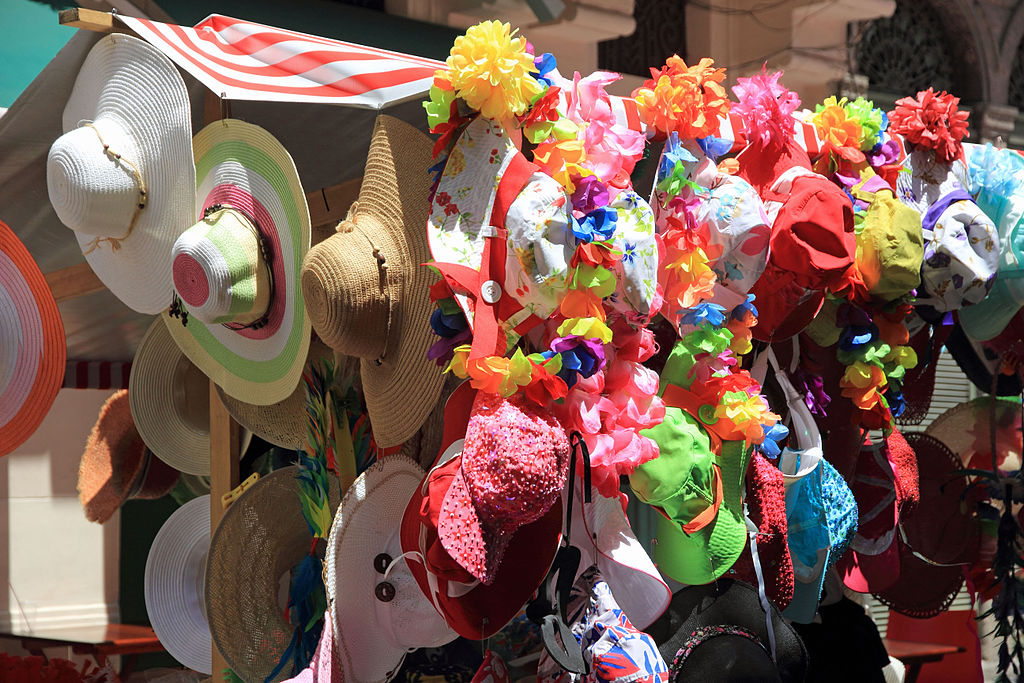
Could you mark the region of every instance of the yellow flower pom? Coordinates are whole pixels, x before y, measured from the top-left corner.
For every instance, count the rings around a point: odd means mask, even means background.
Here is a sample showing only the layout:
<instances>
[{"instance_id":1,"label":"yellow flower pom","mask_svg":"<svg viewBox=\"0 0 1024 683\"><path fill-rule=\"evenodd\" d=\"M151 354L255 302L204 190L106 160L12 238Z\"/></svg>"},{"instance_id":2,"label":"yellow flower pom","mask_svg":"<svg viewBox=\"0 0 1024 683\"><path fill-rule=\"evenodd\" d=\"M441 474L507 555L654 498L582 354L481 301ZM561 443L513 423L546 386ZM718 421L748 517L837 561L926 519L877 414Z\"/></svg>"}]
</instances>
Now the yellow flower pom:
<instances>
[{"instance_id":1,"label":"yellow flower pom","mask_svg":"<svg viewBox=\"0 0 1024 683\"><path fill-rule=\"evenodd\" d=\"M484 21L468 29L465 35L457 37L446 61L450 81L457 95L487 118L499 120L523 114L538 95L544 91L545 86L529 74L535 69L533 56L526 52L526 41L521 37L514 37L509 24L496 21Z\"/></svg>"}]
</instances>

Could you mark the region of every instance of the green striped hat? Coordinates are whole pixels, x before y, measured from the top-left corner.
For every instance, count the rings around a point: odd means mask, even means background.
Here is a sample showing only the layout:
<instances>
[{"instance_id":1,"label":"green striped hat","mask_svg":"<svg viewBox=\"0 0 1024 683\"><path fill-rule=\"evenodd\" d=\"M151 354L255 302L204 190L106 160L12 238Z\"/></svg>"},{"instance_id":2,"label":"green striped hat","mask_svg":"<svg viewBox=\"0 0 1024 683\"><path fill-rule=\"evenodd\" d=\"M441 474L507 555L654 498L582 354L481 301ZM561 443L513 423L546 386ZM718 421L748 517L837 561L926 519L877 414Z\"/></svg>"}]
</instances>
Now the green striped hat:
<instances>
[{"instance_id":1,"label":"green striped hat","mask_svg":"<svg viewBox=\"0 0 1024 683\"><path fill-rule=\"evenodd\" d=\"M194 137L193 146L197 169L197 214L203 217L176 240L173 249L172 272L177 302L165 316L173 337L186 356L230 396L253 405L270 405L288 397L299 383L307 354L311 327L302 302L300 279L302 260L310 246L311 230L308 208L292 157L270 133L257 126L232 119L208 125Z\"/></svg>"}]
</instances>

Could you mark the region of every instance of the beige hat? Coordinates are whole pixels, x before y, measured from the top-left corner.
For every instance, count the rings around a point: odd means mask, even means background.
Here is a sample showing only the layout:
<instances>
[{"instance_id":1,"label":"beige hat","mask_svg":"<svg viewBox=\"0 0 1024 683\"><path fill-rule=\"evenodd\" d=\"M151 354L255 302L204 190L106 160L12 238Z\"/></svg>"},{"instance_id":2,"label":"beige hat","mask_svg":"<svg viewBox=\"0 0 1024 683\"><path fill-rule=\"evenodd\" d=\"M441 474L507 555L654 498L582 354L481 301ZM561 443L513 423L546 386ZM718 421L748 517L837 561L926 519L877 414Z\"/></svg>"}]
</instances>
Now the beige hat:
<instances>
[{"instance_id":1,"label":"beige hat","mask_svg":"<svg viewBox=\"0 0 1024 683\"><path fill-rule=\"evenodd\" d=\"M289 397L278 403L267 406L249 404L230 396L218 386L217 391L232 417L241 425L267 442L286 449L295 450L305 449L308 440L306 408L307 394L305 381L301 381ZM337 378L343 378L358 371L358 360L343 356L335 357L331 349L314 336L310 343L306 369L316 362L334 358Z\"/></svg>"},{"instance_id":2,"label":"beige hat","mask_svg":"<svg viewBox=\"0 0 1024 683\"><path fill-rule=\"evenodd\" d=\"M207 565L205 591L206 614L213 640L228 665L242 680L263 682L278 664L291 641L296 627L285 620L286 605L280 603L279 588L290 573L310 552L312 536L303 514L299 496L299 467L292 466L277 470L259 480L229 507L212 537ZM339 505L340 495L337 479L331 476L329 502L332 515ZM287 666L272 680L279 681L288 678L291 667Z\"/></svg>"},{"instance_id":3,"label":"beige hat","mask_svg":"<svg viewBox=\"0 0 1024 683\"><path fill-rule=\"evenodd\" d=\"M302 267L302 288L308 314L320 339L340 353L360 358L363 391L376 443L383 448L399 445L414 435L437 403L442 385L442 369L427 359L427 352L433 340L429 320L432 310L429 289L434 278L429 269L420 265L431 260L425 233L430 182L431 142L426 135L398 119L379 115L374 129L359 198L333 236L309 250Z\"/></svg>"},{"instance_id":4,"label":"beige hat","mask_svg":"<svg viewBox=\"0 0 1024 683\"><path fill-rule=\"evenodd\" d=\"M163 317L157 317L152 323L140 343L134 359L129 381L129 401L136 428L149 449L161 460L183 473L206 476L210 474L209 405L209 379L184 354L172 338ZM252 434L243 429L241 453L245 451Z\"/></svg>"},{"instance_id":5,"label":"beige hat","mask_svg":"<svg viewBox=\"0 0 1024 683\"><path fill-rule=\"evenodd\" d=\"M142 313L158 313L172 304L171 247L177 237L195 221L194 206L196 172L192 152L191 114L188 93L176 66L163 54L143 40L115 32L100 39L85 58L63 112L63 135L52 144L47 160L47 186L50 201L60 221L73 230L88 263L111 292L132 309Z\"/></svg>"}]
</instances>

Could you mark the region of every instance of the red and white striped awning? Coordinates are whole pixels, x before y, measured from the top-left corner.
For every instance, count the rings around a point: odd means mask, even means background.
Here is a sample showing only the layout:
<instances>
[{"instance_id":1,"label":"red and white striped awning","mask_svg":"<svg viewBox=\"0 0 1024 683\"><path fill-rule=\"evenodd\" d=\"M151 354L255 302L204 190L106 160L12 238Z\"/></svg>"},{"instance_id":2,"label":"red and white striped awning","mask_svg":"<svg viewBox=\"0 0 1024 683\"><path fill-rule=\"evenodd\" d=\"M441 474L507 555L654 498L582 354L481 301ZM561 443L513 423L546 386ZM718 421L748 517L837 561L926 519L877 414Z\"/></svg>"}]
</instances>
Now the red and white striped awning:
<instances>
[{"instance_id":1,"label":"red and white striped awning","mask_svg":"<svg viewBox=\"0 0 1024 683\"><path fill-rule=\"evenodd\" d=\"M422 96L429 90L435 70L444 67L444 63L430 59L301 33L213 14L192 28L118 15L120 21L223 99L234 100L327 103L377 109Z\"/></svg>"}]
</instances>

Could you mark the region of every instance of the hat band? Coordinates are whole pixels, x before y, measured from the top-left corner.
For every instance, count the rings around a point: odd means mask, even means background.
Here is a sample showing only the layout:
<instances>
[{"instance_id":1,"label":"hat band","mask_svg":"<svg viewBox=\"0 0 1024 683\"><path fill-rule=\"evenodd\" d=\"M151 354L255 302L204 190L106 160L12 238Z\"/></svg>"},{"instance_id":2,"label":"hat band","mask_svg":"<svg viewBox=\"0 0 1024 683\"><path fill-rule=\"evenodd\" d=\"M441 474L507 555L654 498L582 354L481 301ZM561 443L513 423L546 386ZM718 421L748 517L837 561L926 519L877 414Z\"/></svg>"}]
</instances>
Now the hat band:
<instances>
[{"instance_id":1,"label":"hat band","mask_svg":"<svg viewBox=\"0 0 1024 683\"><path fill-rule=\"evenodd\" d=\"M142 212L148 204L147 188L141 172L138 166L111 148L93 122L86 122L84 126L92 129L102 145L104 154L117 164L121 164L129 168L138 189L139 197L125 234L120 237L96 237L83 249L83 255L88 255L98 248L102 242L110 242L111 250L115 252L121 248L121 242L130 236Z\"/></svg>"},{"instance_id":2,"label":"hat band","mask_svg":"<svg viewBox=\"0 0 1024 683\"><path fill-rule=\"evenodd\" d=\"M693 631L678 650L672 664L672 669L676 674L698 646L715 637L722 636L736 636L745 638L755 643L770 656L764 645L755 633L744 627L736 625L716 624L701 627Z\"/></svg>"}]
</instances>

